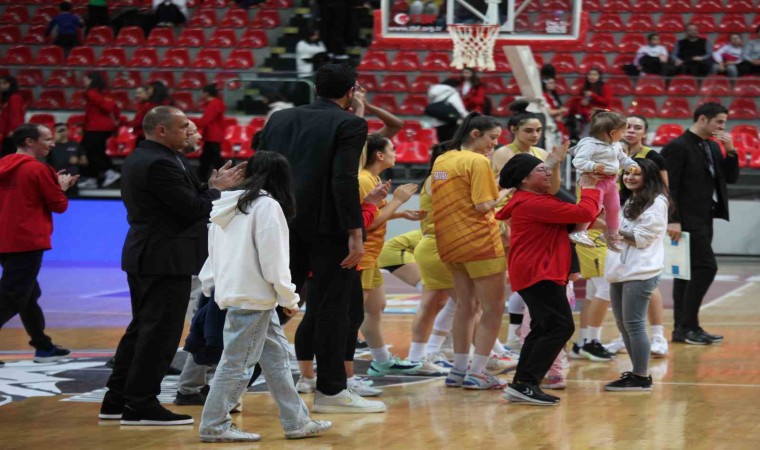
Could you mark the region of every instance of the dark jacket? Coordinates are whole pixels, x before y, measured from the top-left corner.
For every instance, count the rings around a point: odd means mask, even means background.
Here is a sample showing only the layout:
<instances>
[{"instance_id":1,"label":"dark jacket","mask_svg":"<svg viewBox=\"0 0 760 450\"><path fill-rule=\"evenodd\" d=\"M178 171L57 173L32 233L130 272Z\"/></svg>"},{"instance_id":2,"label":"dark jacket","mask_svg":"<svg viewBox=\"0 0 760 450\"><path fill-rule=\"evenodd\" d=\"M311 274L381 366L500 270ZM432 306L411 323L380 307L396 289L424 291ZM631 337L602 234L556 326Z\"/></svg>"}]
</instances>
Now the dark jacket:
<instances>
[{"instance_id":1,"label":"dark jacket","mask_svg":"<svg viewBox=\"0 0 760 450\"><path fill-rule=\"evenodd\" d=\"M224 346L223 339L223 332L226 316L226 310L221 310L213 299L213 293L210 299L202 295L199 301L199 306L192 319L190 330L185 342L184 350L191 354L196 364L209 366L218 364L221 358Z\"/></svg>"},{"instance_id":2,"label":"dark jacket","mask_svg":"<svg viewBox=\"0 0 760 450\"><path fill-rule=\"evenodd\" d=\"M346 235L348 229L358 229L363 227L358 181L358 169L361 152L367 138L368 127L365 120L343 110L331 100L319 98L312 104L278 111L271 116L263 130L259 149L279 152L286 156L292 166L296 187L296 216L291 227L305 239L312 240L317 234L337 236Z\"/></svg>"},{"instance_id":3,"label":"dark jacket","mask_svg":"<svg viewBox=\"0 0 760 450\"><path fill-rule=\"evenodd\" d=\"M699 144L704 140L687 129L683 134L666 145L661 152L666 161L671 195L674 205L674 209L670 219L670 223L680 223L684 231L703 231L712 228L712 218L729 219L727 183L734 184L739 178L738 156L730 156L724 158L717 144L710 140L705 140L710 147L715 169L715 176L711 176L707 154ZM718 202L714 206L712 198L714 189L718 194Z\"/></svg>"},{"instance_id":4,"label":"dark jacket","mask_svg":"<svg viewBox=\"0 0 760 450\"><path fill-rule=\"evenodd\" d=\"M122 167L121 196L127 210L127 217L130 227L124 244L122 256L122 270L131 273L145 275L188 275L197 274L207 257L207 223L213 201L221 196L219 191L198 186L193 182L178 153L163 145L149 139L140 143L133 153L126 158Z\"/></svg>"}]
</instances>

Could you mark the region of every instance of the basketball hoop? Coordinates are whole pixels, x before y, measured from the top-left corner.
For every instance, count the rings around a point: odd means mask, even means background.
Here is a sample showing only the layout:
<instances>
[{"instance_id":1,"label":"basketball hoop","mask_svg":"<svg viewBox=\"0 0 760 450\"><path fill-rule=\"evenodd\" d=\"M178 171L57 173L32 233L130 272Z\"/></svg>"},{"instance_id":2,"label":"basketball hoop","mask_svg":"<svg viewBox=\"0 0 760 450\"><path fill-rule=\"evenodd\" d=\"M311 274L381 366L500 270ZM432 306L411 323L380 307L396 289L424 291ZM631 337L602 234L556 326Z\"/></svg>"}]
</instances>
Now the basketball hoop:
<instances>
[{"instance_id":1,"label":"basketball hoop","mask_svg":"<svg viewBox=\"0 0 760 450\"><path fill-rule=\"evenodd\" d=\"M454 45L451 66L460 70L466 67L473 68L482 71L491 71L495 70L495 65L493 57L494 45L498 36L500 27L499 25L465 24L449 24L447 28L450 34Z\"/></svg>"}]
</instances>

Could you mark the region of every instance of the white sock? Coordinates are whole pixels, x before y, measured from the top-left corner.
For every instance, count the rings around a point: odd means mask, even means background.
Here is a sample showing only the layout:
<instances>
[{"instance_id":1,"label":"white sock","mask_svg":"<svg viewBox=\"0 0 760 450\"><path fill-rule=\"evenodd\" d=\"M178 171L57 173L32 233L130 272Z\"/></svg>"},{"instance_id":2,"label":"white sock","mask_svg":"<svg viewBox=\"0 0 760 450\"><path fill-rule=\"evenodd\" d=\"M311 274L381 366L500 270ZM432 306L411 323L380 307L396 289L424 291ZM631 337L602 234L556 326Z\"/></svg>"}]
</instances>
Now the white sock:
<instances>
[{"instance_id":1,"label":"white sock","mask_svg":"<svg viewBox=\"0 0 760 450\"><path fill-rule=\"evenodd\" d=\"M456 309L456 302L450 298L449 298L446 304L442 310L438 313L435 319L433 329L449 333L451 330Z\"/></svg>"},{"instance_id":2,"label":"white sock","mask_svg":"<svg viewBox=\"0 0 760 450\"><path fill-rule=\"evenodd\" d=\"M662 325L651 325L650 328L651 335L654 337L664 337L664 326Z\"/></svg>"},{"instance_id":3,"label":"white sock","mask_svg":"<svg viewBox=\"0 0 760 450\"><path fill-rule=\"evenodd\" d=\"M578 339L576 343L579 347L583 347L583 346L588 339L588 328L581 328L579 334Z\"/></svg>"},{"instance_id":4,"label":"white sock","mask_svg":"<svg viewBox=\"0 0 760 450\"><path fill-rule=\"evenodd\" d=\"M424 343L411 342L410 346L408 359L411 361L418 362L422 360L426 354L425 351L426 344Z\"/></svg>"},{"instance_id":5,"label":"white sock","mask_svg":"<svg viewBox=\"0 0 760 450\"><path fill-rule=\"evenodd\" d=\"M519 339L516 333L520 326L521 325L515 324L509 324L508 329L507 343L508 342L515 341Z\"/></svg>"},{"instance_id":6,"label":"white sock","mask_svg":"<svg viewBox=\"0 0 760 450\"><path fill-rule=\"evenodd\" d=\"M419 282L415 285L417 286L415 286L418 291L421 292L423 291L423 286L422 281Z\"/></svg>"},{"instance_id":7,"label":"white sock","mask_svg":"<svg viewBox=\"0 0 760 450\"><path fill-rule=\"evenodd\" d=\"M588 327L589 339L591 341L596 340L600 342L601 342L601 339L602 327Z\"/></svg>"},{"instance_id":8,"label":"white sock","mask_svg":"<svg viewBox=\"0 0 760 450\"><path fill-rule=\"evenodd\" d=\"M425 350L425 354L434 354L440 352L442 346L446 338L447 337L443 335L431 334L426 345Z\"/></svg>"},{"instance_id":9,"label":"white sock","mask_svg":"<svg viewBox=\"0 0 760 450\"><path fill-rule=\"evenodd\" d=\"M492 351L494 353L499 356L503 356L507 353L506 352L504 348L503 345L498 338L495 341Z\"/></svg>"},{"instance_id":10,"label":"white sock","mask_svg":"<svg viewBox=\"0 0 760 450\"><path fill-rule=\"evenodd\" d=\"M474 354L472 358L472 362L470 366L469 372L476 374L482 374L485 369L489 356L485 356L477 354Z\"/></svg>"},{"instance_id":11,"label":"white sock","mask_svg":"<svg viewBox=\"0 0 760 450\"><path fill-rule=\"evenodd\" d=\"M463 373L466 372L468 366L469 360L469 354L461 354L455 353L453 356L453 370Z\"/></svg>"},{"instance_id":12,"label":"white sock","mask_svg":"<svg viewBox=\"0 0 760 450\"><path fill-rule=\"evenodd\" d=\"M390 354L386 346L381 348L370 348L370 350L373 360L381 364L387 362L390 358Z\"/></svg>"}]
</instances>

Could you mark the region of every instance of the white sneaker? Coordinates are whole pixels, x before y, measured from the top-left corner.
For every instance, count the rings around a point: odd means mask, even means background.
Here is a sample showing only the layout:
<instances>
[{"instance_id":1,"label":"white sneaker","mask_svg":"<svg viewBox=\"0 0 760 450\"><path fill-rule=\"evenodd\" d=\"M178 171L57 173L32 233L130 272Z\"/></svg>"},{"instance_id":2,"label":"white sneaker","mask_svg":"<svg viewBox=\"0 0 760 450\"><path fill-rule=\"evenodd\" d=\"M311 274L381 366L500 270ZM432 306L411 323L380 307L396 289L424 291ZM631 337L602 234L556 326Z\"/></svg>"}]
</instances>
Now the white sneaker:
<instances>
[{"instance_id":1,"label":"white sneaker","mask_svg":"<svg viewBox=\"0 0 760 450\"><path fill-rule=\"evenodd\" d=\"M597 246L594 242L589 236L587 231L577 231L569 234L570 241L578 245L589 248L594 248Z\"/></svg>"},{"instance_id":2,"label":"white sneaker","mask_svg":"<svg viewBox=\"0 0 760 450\"><path fill-rule=\"evenodd\" d=\"M516 339L509 340L504 344L511 350L509 351L518 352L522 349L522 344L519 339L520 338L514 338Z\"/></svg>"},{"instance_id":3,"label":"white sneaker","mask_svg":"<svg viewBox=\"0 0 760 450\"><path fill-rule=\"evenodd\" d=\"M429 357L431 355L427 355L423 360L419 362L420 366L410 375L431 376L441 376L445 375L450 371L446 369L435 364Z\"/></svg>"},{"instance_id":4,"label":"white sneaker","mask_svg":"<svg viewBox=\"0 0 760 450\"><path fill-rule=\"evenodd\" d=\"M316 378L307 378L303 376L300 376L296 384L296 388L297 392L306 394L307 393L312 393L316 391Z\"/></svg>"},{"instance_id":5,"label":"white sneaker","mask_svg":"<svg viewBox=\"0 0 760 450\"><path fill-rule=\"evenodd\" d=\"M310 420L307 424L300 428L285 432L285 439L300 439L314 436L322 432L330 429L333 425L331 421Z\"/></svg>"},{"instance_id":6,"label":"white sneaker","mask_svg":"<svg viewBox=\"0 0 760 450\"><path fill-rule=\"evenodd\" d=\"M442 351L438 353L430 354L426 355L425 359L442 368L446 370L447 374L453 367L453 365Z\"/></svg>"},{"instance_id":7,"label":"white sneaker","mask_svg":"<svg viewBox=\"0 0 760 450\"><path fill-rule=\"evenodd\" d=\"M654 336L651 340L651 353L653 357L661 358L667 356L668 352L668 343L666 339L662 336Z\"/></svg>"},{"instance_id":8,"label":"white sneaker","mask_svg":"<svg viewBox=\"0 0 760 450\"><path fill-rule=\"evenodd\" d=\"M109 169L105 174L105 178L102 186L105 187L109 186L119 180L121 177L120 173L117 172L111 169Z\"/></svg>"},{"instance_id":9,"label":"white sneaker","mask_svg":"<svg viewBox=\"0 0 760 450\"><path fill-rule=\"evenodd\" d=\"M350 392L349 390L343 390L337 394L330 396L317 391L315 397L312 411L320 413L381 413L386 411L386 405L380 401L376 401L366 400L360 396Z\"/></svg>"},{"instance_id":10,"label":"white sneaker","mask_svg":"<svg viewBox=\"0 0 760 450\"><path fill-rule=\"evenodd\" d=\"M97 184L97 180L94 178L87 178L83 179L80 179L77 184L78 189L97 189L98 185Z\"/></svg>"},{"instance_id":11,"label":"white sneaker","mask_svg":"<svg viewBox=\"0 0 760 450\"><path fill-rule=\"evenodd\" d=\"M372 397L381 395L383 391L381 389L370 387L373 383L371 380L363 379L354 375L353 377L347 379L347 389L352 393L358 395L362 397Z\"/></svg>"},{"instance_id":12,"label":"white sneaker","mask_svg":"<svg viewBox=\"0 0 760 450\"><path fill-rule=\"evenodd\" d=\"M486 371L492 374L499 374L506 371L511 370L517 367L518 363L517 359L515 359L507 355L503 356L499 356L495 354L491 354L487 362L486 367Z\"/></svg>"},{"instance_id":13,"label":"white sneaker","mask_svg":"<svg viewBox=\"0 0 760 450\"><path fill-rule=\"evenodd\" d=\"M261 436L258 434L245 432L239 429L235 424L231 424L230 428L223 433L218 435L200 435L200 441L208 443L235 442L255 442L260 440Z\"/></svg>"},{"instance_id":14,"label":"white sneaker","mask_svg":"<svg viewBox=\"0 0 760 450\"><path fill-rule=\"evenodd\" d=\"M626 353L625 344L621 336L619 336L609 343L604 345L604 348L609 352L613 354L622 353ZM666 343L665 342L667 348L667 341Z\"/></svg>"}]
</instances>

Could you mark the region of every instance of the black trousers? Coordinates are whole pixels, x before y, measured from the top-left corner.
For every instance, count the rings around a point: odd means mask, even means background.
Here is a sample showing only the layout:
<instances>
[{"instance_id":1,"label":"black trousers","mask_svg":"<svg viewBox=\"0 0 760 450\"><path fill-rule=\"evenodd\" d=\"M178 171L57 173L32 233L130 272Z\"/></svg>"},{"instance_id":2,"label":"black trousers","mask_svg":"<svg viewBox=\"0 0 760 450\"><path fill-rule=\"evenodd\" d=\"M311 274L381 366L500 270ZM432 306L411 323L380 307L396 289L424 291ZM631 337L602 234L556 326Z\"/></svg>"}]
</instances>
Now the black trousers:
<instances>
[{"instance_id":1,"label":"black trousers","mask_svg":"<svg viewBox=\"0 0 760 450\"><path fill-rule=\"evenodd\" d=\"M675 69L675 74L680 75L705 76L709 74L712 65L708 62L698 61L687 61L682 64Z\"/></svg>"},{"instance_id":2,"label":"black trousers","mask_svg":"<svg viewBox=\"0 0 760 450\"><path fill-rule=\"evenodd\" d=\"M182 332L191 289L191 280L189 275L179 276L153 276L131 274L127 274L130 291L133 318L120 341L115 354L113 371L107 383L108 391L106 400L117 404L121 403L139 411L153 407L159 403L157 397L160 392L161 382L167 371L177 350Z\"/></svg>"},{"instance_id":3,"label":"black trousers","mask_svg":"<svg viewBox=\"0 0 760 450\"><path fill-rule=\"evenodd\" d=\"M737 65L737 68L739 76L748 75L756 75L760 74L760 66L754 65L747 61L743 61Z\"/></svg>"},{"instance_id":4,"label":"black trousers","mask_svg":"<svg viewBox=\"0 0 760 450\"><path fill-rule=\"evenodd\" d=\"M317 360L318 368L317 388L322 394L335 395L346 388L346 376L344 364L347 341L351 324L349 317L349 306L356 296L356 284L359 279L359 272L354 269L342 269L339 264L348 254L348 242L346 236L313 236L306 240L297 231L291 230L290 243L292 281L297 286L303 286L310 271L313 275L308 293L307 308L303 319L296 333L297 357L310 342Z\"/></svg>"},{"instance_id":5,"label":"black trousers","mask_svg":"<svg viewBox=\"0 0 760 450\"><path fill-rule=\"evenodd\" d=\"M53 345L50 337L45 334L45 320L43 312L38 303L41 293L37 278L41 266L43 254L42 250L25 252L11 253L0 253L0 265L4 269L0 278L0 329L18 313L25 329L31 339L29 344L39 350L50 350Z\"/></svg>"},{"instance_id":6,"label":"black trousers","mask_svg":"<svg viewBox=\"0 0 760 450\"><path fill-rule=\"evenodd\" d=\"M345 45L346 31L348 24L349 11L347 5L334 6L330 6L328 1L319 0L320 15L320 37L324 42L329 52L335 55L341 55L346 53Z\"/></svg>"},{"instance_id":7,"label":"black trousers","mask_svg":"<svg viewBox=\"0 0 760 450\"><path fill-rule=\"evenodd\" d=\"M87 155L88 165L81 168L81 176L92 178L97 178L99 182L103 179L105 171L113 167L112 166L110 159L106 153L106 142L113 132L109 131L84 131L82 138L81 145L83 152Z\"/></svg>"},{"instance_id":8,"label":"black trousers","mask_svg":"<svg viewBox=\"0 0 760 450\"><path fill-rule=\"evenodd\" d=\"M519 292L528 307L531 318L531 330L526 338L521 351L519 361L514 378L515 382L538 385L543 379L561 350L574 333L574 324L571 311L566 293L566 287L550 281L541 281Z\"/></svg>"},{"instance_id":9,"label":"black trousers","mask_svg":"<svg viewBox=\"0 0 760 450\"><path fill-rule=\"evenodd\" d=\"M101 25L109 25L108 8L107 6L100 6L88 5L88 13L86 21L86 33L89 33L89 30L93 27Z\"/></svg>"},{"instance_id":10,"label":"black trousers","mask_svg":"<svg viewBox=\"0 0 760 450\"><path fill-rule=\"evenodd\" d=\"M690 246L691 280L674 279L673 291L674 309L674 328L688 330L699 328L699 311L703 300L714 279L717 272L717 262L711 246L713 235L712 223L710 226L697 231L691 230L683 230L690 232Z\"/></svg>"},{"instance_id":11,"label":"black trousers","mask_svg":"<svg viewBox=\"0 0 760 450\"><path fill-rule=\"evenodd\" d=\"M208 180L213 169L219 169L223 164L223 160L221 156L221 147L220 143L212 142L204 142L201 155L199 159L200 163L199 174L199 179L204 182Z\"/></svg>"}]
</instances>

